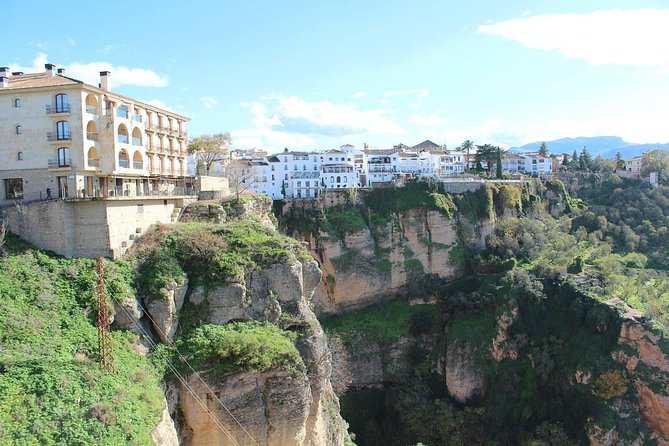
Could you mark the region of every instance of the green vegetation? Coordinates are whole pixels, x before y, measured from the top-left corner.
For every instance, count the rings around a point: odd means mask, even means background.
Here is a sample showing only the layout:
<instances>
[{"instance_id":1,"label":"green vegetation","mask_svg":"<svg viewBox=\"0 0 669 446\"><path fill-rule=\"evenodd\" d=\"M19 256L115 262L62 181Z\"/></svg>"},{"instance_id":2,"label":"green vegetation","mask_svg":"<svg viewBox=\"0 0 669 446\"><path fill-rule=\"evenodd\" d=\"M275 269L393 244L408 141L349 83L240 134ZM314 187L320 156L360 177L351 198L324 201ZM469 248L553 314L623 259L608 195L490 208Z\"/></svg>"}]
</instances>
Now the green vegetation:
<instances>
[{"instance_id":1,"label":"green vegetation","mask_svg":"<svg viewBox=\"0 0 669 446\"><path fill-rule=\"evenodd\" d=\"M415 208L421 208L430 209L438 211L447 217L452 218L456 209L455 203L450 195L438 193L434 190L435 186L430 183L423 181L412 182L401 188L375 189L367 192L364 197L364 201L367 207L373 212L385 216Z\"/></svg>"},{"instance_id":2,"label":"green vegetation","mask_svg":"<svg viewBox=\"0 0 669 446\"><path fill-rule=\"evenodd\" d=\"M297 376L303 375L305 370L303 362L293 343L297 335L293 332L285 331L270 323L250 322L237 322L224 325L203 325L194 330L192 334L185 339L177 341L177 348L195 369L211 374L214 378L242 371L251 371L262 372L270 370L286 370ZM174 363L179 363L178 359L174 359Z\"/></svg>"},{"instance_id":3,"label":"green vegetation","mask_svg":"<svg viewBox=\"0 0 669 446\"><path fill-rule=\"evenodd\" d=\"M352 205L345 205L335 208L331 208L326 211L326 219L321 226L321 230L331 235L340 240L344 238L346 234L358 231L367 227L367 224L362 215L362 208Z\"/></svg>"},{"instance_id":4,"label":"green vegetation","mask_svg":"<svg viewBox=\"0 0 669 446\"><path fill-rule=\"evenodd\" d=\"M96 363L97 345L97 332L94 322L97 305L93 290L96 284L95 261L83 259L69 260L45 254L10 236L7 240L5 256L0 257L0 366L0 444L49 445L132 444L153 445L149 433L160 419L163 402L158 375L147 359L134 352L132 345L137 344L137 337L127 332L113 331L113 348L115 359L115 371L102 372ZM105 262L105 286L110 299L125 297L132 284L132 269L125 263Z\"/></svg>"},{"instance_id":5,"label":"green vegetation","mask_svg":"<svg viewBox=\"0 0 669 446\"><path fill-rule=\"evenodd\" d=\"M232 278L242 276L245 268L261 268L274 263L292 262L296 259L303 260L310 260L309 255L298 242L252 221L218 224L192 223L169 227L159 226L142 237L133 252L139 268L138 287L150 297L159 299L161 287L172 281L179 283L183 282L185 272L193 283L211 285L224 283Z\"/></svg>"},{"instance_id":6,"label":"green vegetation","mask_svg":"<svg viewBox=\"0 0 669 446\"><path fill-rule=\"evenodd\" d=\"M425 304L417 305L410 305L407 299L396 299L388 303L365 310L327 318L321 321L321 324L328 333L334 333L340 336L347 345L355 345L357 341L365 340L362 342L375 341L391 341L409 333L415 315L421 313L429 313L434 306Z\"/></svg>"}]
</instances>

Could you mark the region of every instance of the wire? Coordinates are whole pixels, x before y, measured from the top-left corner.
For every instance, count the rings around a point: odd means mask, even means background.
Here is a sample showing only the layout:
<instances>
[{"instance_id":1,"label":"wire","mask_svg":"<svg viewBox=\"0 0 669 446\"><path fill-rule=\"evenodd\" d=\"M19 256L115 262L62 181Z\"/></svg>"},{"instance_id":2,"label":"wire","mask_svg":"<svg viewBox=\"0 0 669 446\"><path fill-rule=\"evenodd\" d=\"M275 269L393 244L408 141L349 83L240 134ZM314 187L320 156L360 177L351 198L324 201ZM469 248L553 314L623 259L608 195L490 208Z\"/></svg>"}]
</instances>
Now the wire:
<instances>
[{"instance_id":1,"label":"wire","mask_svg":"<svg viewBox=\"0 0 669 446\"><path fill-rule=\"evenodd\" d=\"M168 358L166 361L167 365L177 378L214 422L235 446L241 446L230 433L212 413L206 405L200 398L192 387L188 383L184 377L178 371ZM116 297L111 297L119 303L119 305L126 315L141 332L152 348L156 346L156 343L152 340L150 335L146 331L129 313L127 310ZM209 391L211 392L210 386L206 386Z\"/></svg>"},{"instance_id":2,"label":"wire","mask_svg":"<svg viewBox=\"0 0 669 446\"><path fill-rule=\"evenodd\" d=\"M178 355L182 362L186 364L191 371L200 381L220 404L223 408L237 424L251 439L255 445L260 446L258 442L254 438L234 415L210 387L195 370L183 355L179 352L174 343L168 343ZM143 311L152 323L154 328L166 339L168 339L167 335L159 328L155 321L147 311Z\"/></svg>"}]
</instances>

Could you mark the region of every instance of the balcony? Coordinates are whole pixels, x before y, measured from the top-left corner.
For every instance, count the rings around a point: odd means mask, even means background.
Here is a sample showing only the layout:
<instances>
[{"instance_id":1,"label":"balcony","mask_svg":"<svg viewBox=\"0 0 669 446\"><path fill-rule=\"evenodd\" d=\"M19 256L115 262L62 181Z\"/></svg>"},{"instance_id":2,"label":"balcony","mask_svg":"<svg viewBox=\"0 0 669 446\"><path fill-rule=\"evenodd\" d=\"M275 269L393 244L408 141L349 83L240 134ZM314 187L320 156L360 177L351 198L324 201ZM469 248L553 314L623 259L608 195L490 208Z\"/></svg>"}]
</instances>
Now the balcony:
<instances>
[{"instance_id":1,"label":"balcony","mask_svg":"<svg viewBox=\"0 0 669 446\"><path fill-rule=\"evenodd\" d=\"M99 140L99 135L98 133L90 132L86 132L86 136L88 140L97 141Z\"/></svg>"},{"instance_id":2,"label":"balcony","mask_svg":"<svg viewBox=\"0 0 669 446\"><path fill-rule=\"evenodd\" d=\"M131 120L137 122L142 122L142 116L140 115L134 114L132 115L131 116Z\"/></svg>"},{"instance_id":3,"label":"balcony","mask_svg":"<svg viewBox=\"0 0 669 446\"><path fill-rule=\"evenodd\" d=\"M99 168L100 166L100 160L98 159L88 159L87 164L88 167L94 167Z\"/></svg>"},{"instance_id":4,"label":"balcony","mask_svg":"<svg viewBox=\"0 0 669 446\"><path fill-rule=\"evenodd\" d=\"M128 135L118 134L117 136L117 140L119 143L128 144L129 140L129 139Z\"/></svg>"},{"instance_id":5,"label":"balcony","mask_svg":"<svg viewBox=\"0 0 669 446\"><path fill-rule=\"evenodd\" d=\"M58 141L71 141L72 137L70 132L63 133L55 132L47 132L47 139L49 142Z\"/></svg>"},{"instance_id":6,"label":"balcony","mask_svg":"<svg viewBox=\"0 0 669 446\"><path fill-rule=\"evenodd\" d=\"M129 114L127 110L121 109L117 109L116 112L116 117L127 119L129 118Z\"/></svg>"},{"instance_id":7,"label":"balcony","mask_svg":"<svg viewBox=\"0 0 669 446\"><path fill-rule=\"evenodd\" d=\"M55 106L53 105L46 105L46 113L48 114L69 113L70 113L70 105L68 104L60 104Z\"/></svg>"},{"instance_id":8,"label":"balcony","mask_svg":"<svg viewBox=\"0 0 669 446\"><path fill-rule=\"evenodd\" d=\"M59 160L49 159L48 162L48 168L52 169L53 168L66 168L71 166L71 164L70 160Z\"/></svg>"},{"instance_id":9,"label":"balcony","mask_svg":"<svg viewBox=\"0 0 669 446\"><path fill-rule=\"evenodd\" d=\"M133 137L132 140L132 145L137 146L141 146L142 144L142 140L141 138L137 138Z\"/></svg>"},{"instance_id":10,"label":"balcony","mask_svg":"<svg viewBox=\"0 0 669 446\"><path fill-rule=\"evenodd\" d=\"M86 105L85 108L86 113L88 113L94 115L98 115L98 111L97 107L89 105Z\"/></svg>"},{"instance_id":11,"label":"balcony","mask_svg":"<svg viewBox=\"0 0 669 446\"><path fill-rule=\"evenodd\" d=\"M118 162L118 166L122 168L129 168L130 162L129 164L129 160L125 159L119 159Z\"/></svg>"},{"instance_id":12,"label":"balcony","mask_svg":"<svg viewBox=\"0 0 669 446\"><path fill-rule=\"evenodd\" d=\"M143 162L139 162L133 161L133 169L142 170L143 168Z\"/></svg>"}]
</instances>

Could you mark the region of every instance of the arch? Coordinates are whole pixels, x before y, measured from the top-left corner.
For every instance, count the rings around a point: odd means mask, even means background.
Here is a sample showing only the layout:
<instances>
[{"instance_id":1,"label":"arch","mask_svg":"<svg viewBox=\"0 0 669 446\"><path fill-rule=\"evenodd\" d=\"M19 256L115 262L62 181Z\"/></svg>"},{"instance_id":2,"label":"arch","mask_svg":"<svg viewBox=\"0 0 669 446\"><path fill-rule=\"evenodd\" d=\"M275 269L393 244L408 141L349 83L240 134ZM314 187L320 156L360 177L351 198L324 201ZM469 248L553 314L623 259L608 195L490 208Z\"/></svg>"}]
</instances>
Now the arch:
<instances>
[{"instance_id":1,"label":"arch","mask_svg":"<svg viewBox=\"0 0 669 446\"><path fill-rule=\"evenodd\" d=\"M58 166L61 167L69 167L70 165L70 157L69 148L65 147L61 147L57 149L58 157Z\"/></svg>"},{"instance_id":2,"label":"arch","mask_svg":"<svg viewBox=\"0 0 669 446\"><path fill-rule=\"evenodd\" d=\"M98 100L97 98L94 94L90 93L86 96L85 104L86 110L87 113L94 114L98 115Z\"/></svg>"},{"instance_id":3,"label":"arch","mask_svg":"<svg viewBox=\"0 0 669 446\"><path fill-rule=\"evenodd\" d=\"M341 183L341 177L339 176L336 177L336 182L339 183Z\"/></svg>"},{"instance_id":4,"label":"arch","mask_svg":"<svg viewBox=\"0 0 669 446\"><path fill-rule=\"evenodd\" d=\"M70 112L70 108L68 100L68 95L64 93L60 93L55 95L56 111L56 113Z\"/></svg>"},{"instance_id":5,"label":"arch","mask_svg":"<svg viewBox=\"0 0 669 446\"><path fill-rule=\"evenodd\" d=\"M23 159L23 152L21 151L19 151L17 155L17 159L18 161L22 161Z\"/></svg>"},{"instance_id":6,"label":"arch","mask_svg":"<svg viewBox=\"0 0 669 446\"><path fill-rule=\"evenodd\" d=\"M126 144L130 143L129 142L129 136L127 128L124 124L119 124L117 132L117 138L118 142Z\"/></svg>"},{"instance_id":7,"label":"arch","mask_svg":"<svg viewBox=\"0 0 669 446\"><path fill-rule=\"evenodd\" d=\"M128 168L129 168L129 157L127 152L124 148L119 152L118 159L118 163L119 167Z\"/></svg>"},{"instance_id":8,"label":"arch","mask_svg":"<svg viewBox=\"0 0 669 446\"><path fill-rule=\"evenodd\" d=\"M60 140L68 140L71 138L69 128L69 123L66 121L59 121L56 123L57 131L57 139Z\"/></svg>"},{"instance_id":9,"label":"arch","mask_svg":"<svg viewBox=\"0 0 669 446\"><path fill-rule=\"evenodd\" d=\"M87 123L86 130L86 135L87 139L95 141L98 141L99 137L97 129L97 126L95 122L91 120Z\"/></svg>"},{"instance_id":10,"label":"arch","mask_svg":"<svg viewBox=\"0 0 669 446\"><path fill-rule=\"evenodd\" d=\"M141 146L142 144L142 136L141 132L138 127L134 127L132 133L132 145Z\"/></svg>"},{"instance_id":11,"label":"arch","mask_svg":"<svg viewBox=\"0 0 669 446\"><path fill-rule=\"evenodd\" d=\"M135 151L133 155L133 169L143 169L143 159L142 155L139 151Z\"/></svg>"},{"instance_id":12,"label":"arch","mask_svg":"<svg viewBox=\"0 0 669 446\"><path fill-rule=\"evenodd\" d=\"M87 153L87 165L90 167L99 167L99 155L97 149L94 147L90 147Z\"/></svg>"}]
</instances>

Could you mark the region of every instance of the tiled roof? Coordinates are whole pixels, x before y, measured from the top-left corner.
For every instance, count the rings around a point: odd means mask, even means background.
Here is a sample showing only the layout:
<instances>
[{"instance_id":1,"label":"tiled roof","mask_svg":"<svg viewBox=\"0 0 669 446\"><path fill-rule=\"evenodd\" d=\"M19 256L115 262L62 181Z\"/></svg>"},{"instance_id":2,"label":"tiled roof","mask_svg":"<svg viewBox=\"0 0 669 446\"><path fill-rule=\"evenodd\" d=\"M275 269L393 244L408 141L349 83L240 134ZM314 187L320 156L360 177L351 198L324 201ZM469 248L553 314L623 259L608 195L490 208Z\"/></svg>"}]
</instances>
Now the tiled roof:
<instances>
[{"instance_id":1,"label":"tiled roof","mask_svg":"<svg viewBox=\"0 0 669 446\"><path fill-rule=\"evenodd\" d=\"M518 160L519 159L523 159L523 157L519 155L512 153L507 152L507 153L504 154L504 159L514 159Z\"/></svg>"},{"instance_id":2,"label":"tiled roof","mask_svg":"<svg viewBox=\"0 0 669 446\"><path fill-rule=\"evenodd\" d=\"M419 150L441 149L441 146L440 146L429 140L426 140L412 147L412 149Z\"/></svg>"},{"instance_id":3,"label":"tiled roof","mask_svg":"<svg viewBox=\"0 0 669 446\"><path fill-rule=\"evenodd\" d=\"M398 150L393 148L394 149L373 149L375 150L370 149L363 151L368 155L388 155L398 153Z\"/></svg>"},{"instance_id":4,"label":"tiled roof","mask_svg":"<svg viewBox=\"0 0 669 446\"><path fill-rule=\"evenodd\" d=\"M33 88L70 85L81 85L83 82L60 75L51 76L46 73L35 73L31 74L14 75L7 78L8 86L0 89L2 91L13 89Z\"/></svg>"}]
</instances>

